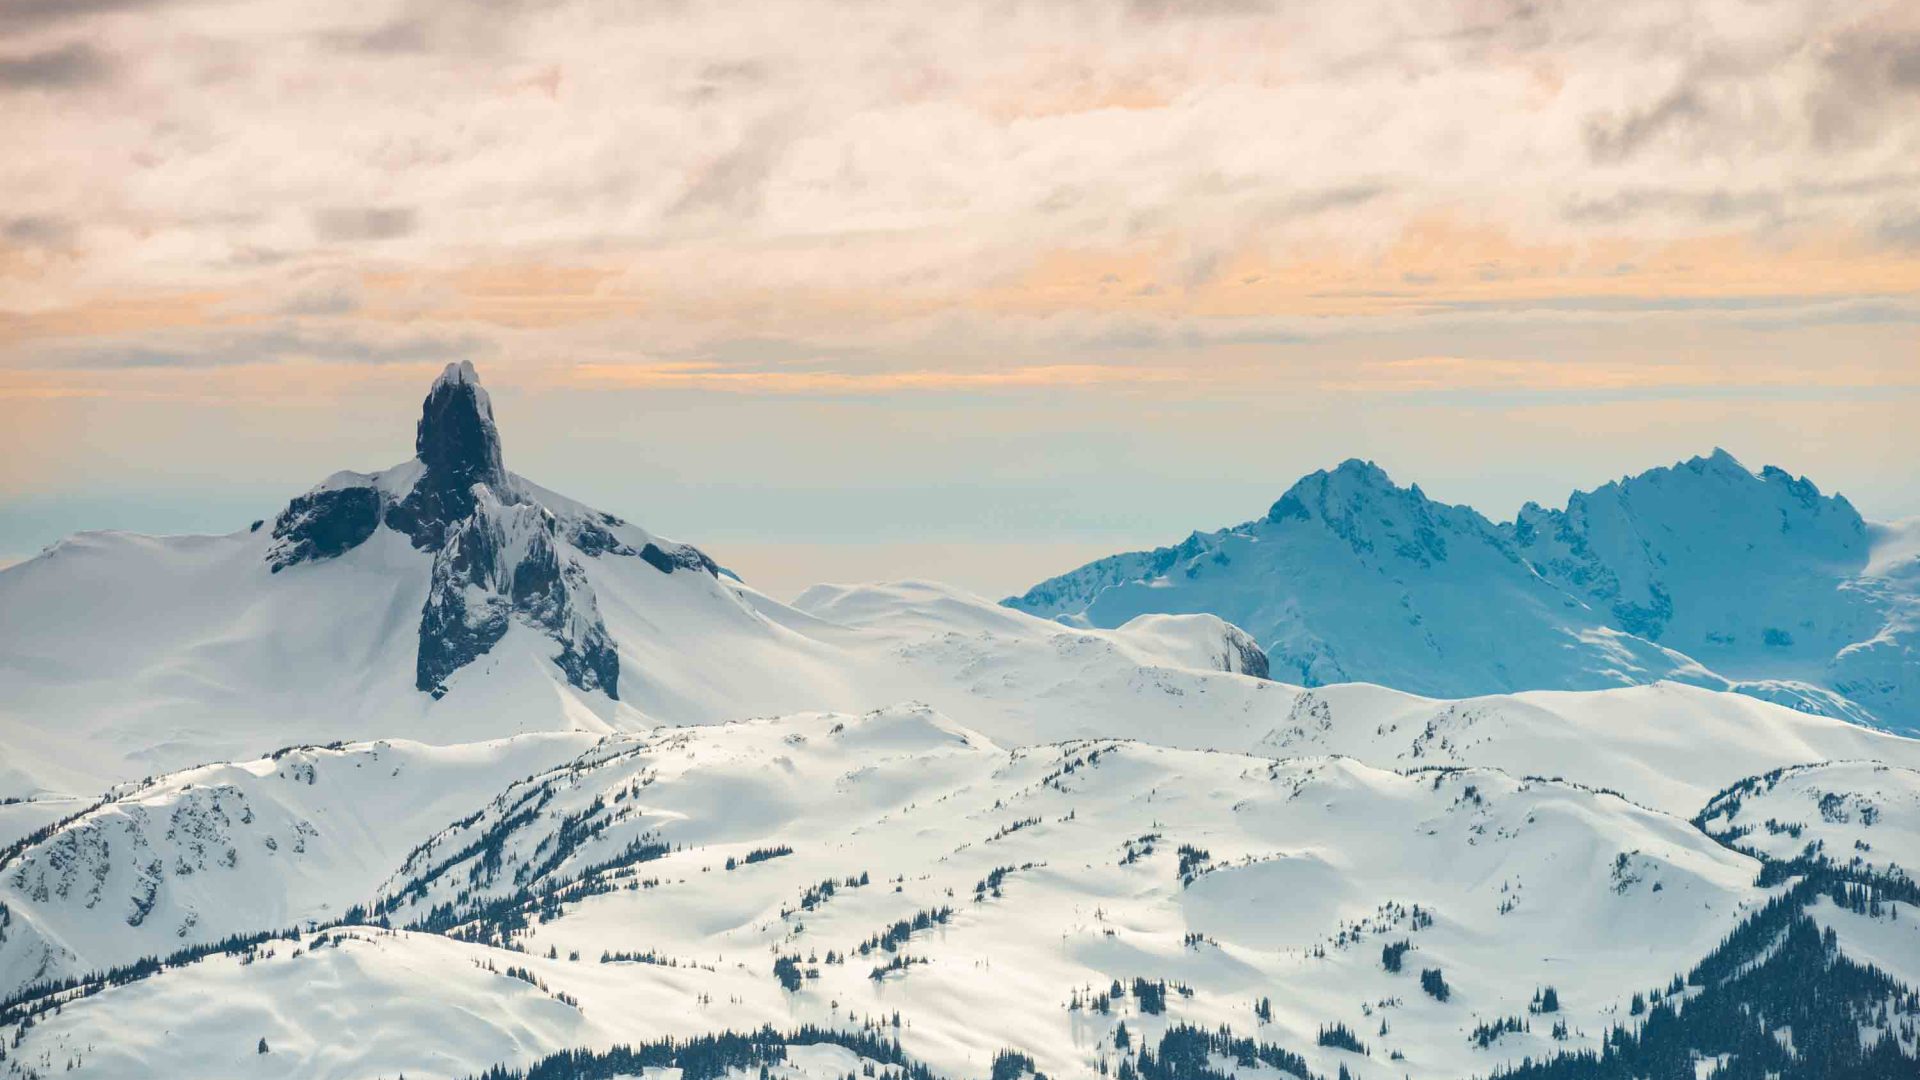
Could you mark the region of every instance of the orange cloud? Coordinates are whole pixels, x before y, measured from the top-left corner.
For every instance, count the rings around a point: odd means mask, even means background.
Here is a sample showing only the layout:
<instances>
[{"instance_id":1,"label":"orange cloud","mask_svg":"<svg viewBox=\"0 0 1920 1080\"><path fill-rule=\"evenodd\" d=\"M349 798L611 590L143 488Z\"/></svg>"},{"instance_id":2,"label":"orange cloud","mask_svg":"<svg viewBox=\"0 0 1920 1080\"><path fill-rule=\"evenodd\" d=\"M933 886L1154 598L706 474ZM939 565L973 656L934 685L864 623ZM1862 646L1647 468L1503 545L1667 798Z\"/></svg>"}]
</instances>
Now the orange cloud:
<instances>
[{"instance_id":1,"label":"orange cloud","mask_svg":"<svg viewBox=\"0 0 1920 1080\"><path fill-rule=\"evenodd\" d=\"M1732 387L1920 387L1920 368L1897 370L1847 364L1769 367L1660 361L1634 362L1602 362L1428 356L1361 363L1347 377L1323 381L1322 389L1370 393L1410 393L1452 391L1590 391Z\"/></svg>"},{"instance_id":2,"label":"orange cloud","mask_svg":"<svg viewBox=\"0 0 1920 1080\"><path fill-rule=\"evenodd\" d=\"M75 304L38 311L0 311L0 343L12 343L35 338L89 336L106 337L165 329L206 325L217 320L211 310L227 298L217 291L164 293L145 292L93 297Z\"/></svg>"},{"instance_id":3,"label":"orange cloud","mask_svg":"<svg viewBox=\"0 0 1920 1080\"><path fill-rule=\"evenodd\" d=\"M1602 298L1627 302L1795 297L1920 295L1920 251L1880 248L1843 234L1806 237L1771 247L1737 232L1658 242L1623 237L1554 243L1520 241L1504 230L1428 218L1412 224L1377 252L1356 251L1337 240L1285 246L1261 237L1217 258L1197 259L1178 241L1163 239L1119 249L1052 250L1037 254L1024 274L1012 282L979 291L970 302L988 310L1036 316L1070 310L1134 312L1197 317L1416 315L1461 305L1536 304Z\"/></svg>"},{"instance_id":4,"label":"orange cloud","mask_svg":"<svg viewBox=\"0 0 1920 1080\"><path fill-rule=\"evenodd\" d=\"M1188 372L1095 364L1066 364L1031 366L990 371L922 370L857 372L825 370L737 370L696 362L648 364L583 363L570 370L576 383L624 388L695 389L768 394L872 394L910 392L1022 389L1101 385L1165 383L1184 378Z\"/></svg>"}]
</instances>

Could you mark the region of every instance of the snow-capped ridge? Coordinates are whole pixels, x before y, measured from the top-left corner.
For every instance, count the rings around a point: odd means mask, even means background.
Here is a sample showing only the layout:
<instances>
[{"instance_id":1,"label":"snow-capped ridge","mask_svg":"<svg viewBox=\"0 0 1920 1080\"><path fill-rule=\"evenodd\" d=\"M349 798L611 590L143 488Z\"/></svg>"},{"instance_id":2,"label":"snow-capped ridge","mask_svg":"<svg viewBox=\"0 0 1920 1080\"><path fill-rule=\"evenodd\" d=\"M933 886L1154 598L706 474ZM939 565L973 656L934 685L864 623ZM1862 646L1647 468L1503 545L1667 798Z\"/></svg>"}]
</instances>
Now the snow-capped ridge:
<instances>
[{"instance_id":1,"label":"snow-capped ridge","mask_svg":"<svg viewBox=\"0 0 1920 1080\"><path fill-rule=\"evenodd\" d=\"M1273 661L1277 676L1309 685L1368 680L1445 698L1530 689L1584 689L1671 679L1746 693L1844 718L1920 728L1920 572L1894 581L1866 575L1877 540L1850 503L1775 465L1753 472L1722 447L1707 454L1571 494L1561 509L1526 503L1511 522L1497 523L1472 508L1436 502L1415 485L1401 487L1374 462L1354 458L1300 478L1260 519L1212 532L1195 532L1175 546L1100 559L1004 601L1010 607L1080 626L1112 627L1145 612L1212 612L1249 631Z\"/></svg>"}]
</instances>

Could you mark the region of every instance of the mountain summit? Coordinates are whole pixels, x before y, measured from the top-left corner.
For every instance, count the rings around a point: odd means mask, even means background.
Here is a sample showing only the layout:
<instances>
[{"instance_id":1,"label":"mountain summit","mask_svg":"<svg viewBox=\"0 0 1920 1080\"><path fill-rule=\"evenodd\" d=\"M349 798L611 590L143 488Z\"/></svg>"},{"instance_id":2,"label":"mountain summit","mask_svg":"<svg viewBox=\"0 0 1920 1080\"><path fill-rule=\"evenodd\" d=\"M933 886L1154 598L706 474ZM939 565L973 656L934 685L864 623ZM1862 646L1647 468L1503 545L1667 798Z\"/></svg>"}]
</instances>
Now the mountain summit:
<instances>
[{"instance_id":1,"label":"mountain summit","mask_svg":"<svg viewBox=\"0 0 1920 1080\"><path fill-rule=\"evenodd\" d=\"M247 529L223 536L158 537L84 532L0 573L0 611L33 615L0 621L0 795L79 791L201 762L256 756L277 746L373 737L462 742L559 729L598 732L717 722L817 707L867 709L908 699L966 704L989 692L1016 699L979 720L993 733L1109 731L1130 724L1124 701L1090 694L1083 703L1015 694L1016 680L992 692L951 674L939 659L961 650L977 665L1035 669L1035 679L1057 679L1048 665L1070 650L1122 688L1163 669L1265 674L1266 658L1244 633L1212 616L1154 617L1112 634L1072 631L927 583L818 590L796 608L774 602L727 575L705 553L553 492L505 468L499 417L472 364L449 364L425 392L410 459L378 472L339 471Z\"/></svg>"},{"instance_id":2,"label":"mountain summit","mask_svg":"<svg viewBox=\"0 0 1920 1080\"><path fill-rule=\"evenodd\" d=\"M367 541L382 526L406 536L413 547L432 552L431 585L420 616L415 687L438 697L448 693L446 678L488 653L515 621L547 634L561 649L552 659L572 686L618 698L620 664L580 560L585 554L642 554L607 531L614 518L544 505L505 469L491 402L470 362L450 363L429 389L416 431L416 460L378 475L341 474L291 503L275 521L267 561L275 573L312 561L335 558ZM713 573L711 561L682 545L671 555L649 541L649 561L669 572L682 566Z\"/></svg>"},{"instance_id":3,"label":"mountain summit","mask_svg":"<svg viewBox=\"0 0 1920 1080\"><path fill-rule=\"evenodd\" d=\"M1276 677L1310 685L1363 680L1445 697L1534 689L1590 689L1668 679L1741 691L1810 711L1920 728L1912 590L1895 578L1870 576L1871 532L1850 503L1774 466L1753 473L1723 449L1711 454L1577 493L1559 510L1527 504L1512 523L1495 523L1471 508L1435 502L1415 486L1399 487L1375 464L1355 459L1300 479L1260 519L1211 533L1195 533L1176 546L1101 559L1004 601L1010 607L1082 626L1113 626L1147 612L1211 612L1245 629L1268 651Z\"/></svg>"},{"instance_id":4,"label":"mountain summit","mask_svg":"<svg viewBox=\"0 0 1920 1080\"><path fill-rule=\"evenodd\" d=\"M476 484L502 499L512 501L513 490L504 467L499 435L490 400L470 362L450 363L429 390L416 431L415 450L423 471L405 500L388 512L389 525L412 536L415 546L433 548L443 543L447 526L474 513Z\"/></svg>"}]
</instances>

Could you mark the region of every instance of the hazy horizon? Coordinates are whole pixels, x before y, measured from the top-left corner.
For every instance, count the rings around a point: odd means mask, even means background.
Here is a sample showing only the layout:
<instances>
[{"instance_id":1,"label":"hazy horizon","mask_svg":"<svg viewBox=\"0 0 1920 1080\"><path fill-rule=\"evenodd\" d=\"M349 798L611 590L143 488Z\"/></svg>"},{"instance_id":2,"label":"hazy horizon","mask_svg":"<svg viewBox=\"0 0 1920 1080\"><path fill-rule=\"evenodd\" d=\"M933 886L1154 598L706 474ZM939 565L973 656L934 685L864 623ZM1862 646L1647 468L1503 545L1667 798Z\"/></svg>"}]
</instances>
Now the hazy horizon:
<instances>
[{"instance_id":1,"label":"hazy horizon","mask_svg":"<svg viewBox=\"0 0 1920 1080\"><path fill-rule=\"evenodd\" d=\"M1116 432L1104 445L1115 455L1077 454L1050 476L1038 462L1015 480L967 482L962 468L949 468L931 484L906 484L888 470L859 470L844 446L832 482L809 486L798 480L807 467L781 458L765 436L724 459L725 470L705 477L687 455L662 451L613 419L604 431L585 426L531 446L516 434L535 420L554 426L552 396L496 386L482 370L495 402L509 467L544 485L703 548L764 592L787 600L810 584L917 578L944 581L997 599L1103 555L1175 543L1194 530L1207 531L1256 518L1301 476L1354 457L1377 461L1400 486L1416 485L1437 501L1469 505L1494 521L1507 521L1526 501L1561 506L1570 493L1724 448L1752 470L1775 464L1850 499L1869 521L1887 522L1920 514L1920 494L1896 481L1891 490L1851 488L1785 454L1756 454L1724 439L1689 448L1690 425L1674 424L1643 444L1543 446L1525 461L1485 462L1456 446L1436 445L1388 453L1285 446L1273 457L1297 463L1291 472L1269 471L1257 456L1212 476L1198 471L1215 451L1192 446L1195 434L1182 428L1160 436ZM71 533L105 528L156 534L233 532L279 512L287 500L336 470L373 471L407 458L417 400L433 373L422 369L410 388L396 385L394 401L359 401L333 412L306 405L310 430L296 444L307 471L276 478L248 459L230 462L249 482L198 487L177 481L157 487L16 493L0 505L0 566L17 563ZM203 477L212 481L223 468L216 427L205 437ZM873 409L873 402L840 401L814 409ZM1018 458L997 440L978 438L972 445ZM1169 466L1156 473L1127 470L1158 459ZM1446 409L1428 419L1443 423L1470 413ZM782 462L770 478L755 473L755 464ZM1810 455L1832 464L1848 464L1829 452ZM1384 445L1389 441L1367 433L1356 441Z\"/></svg>"}]
</instances>

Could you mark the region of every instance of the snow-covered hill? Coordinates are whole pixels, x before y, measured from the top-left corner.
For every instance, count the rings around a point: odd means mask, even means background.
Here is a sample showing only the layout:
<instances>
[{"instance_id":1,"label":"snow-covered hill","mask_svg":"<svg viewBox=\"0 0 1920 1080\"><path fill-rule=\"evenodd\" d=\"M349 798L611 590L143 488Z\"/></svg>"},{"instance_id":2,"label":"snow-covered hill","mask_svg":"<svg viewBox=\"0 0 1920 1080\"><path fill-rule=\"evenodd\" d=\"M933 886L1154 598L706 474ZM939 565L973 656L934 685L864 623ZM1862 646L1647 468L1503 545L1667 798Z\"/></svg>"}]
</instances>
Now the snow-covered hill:
<instances>
[{"instance_id":1,"label":"snow-covered hill","mask_svg":"<svg viewBox=\"0 0 1920 1080\"><path fill-rule=\"evenodd\" d=\"M400 858L363 901L402 933L363 927L252 947L78 999L27 1031L14 1060L72 1062L78 1075L460 1076L574 1047L593 1049L731 1030L827 1028L897 1039L904 1056L948 1076L986 1076L997 1052L1017 1048L1049 1075L1088 1076L1187 1024L1232 1031L1296 1055L1309 1072L1455 1077L1597 1045L1648 994L1657 999L1780 891L1754 883L1759 865L1676 817L1582 786L1469 767L1391 772L1339 757L1271 759L1106 739L1007 749L923 706L858 715L823 713L606 738L577 757L516 783ZM382 748L357 748L327 765L336 773ZM1862 959L1887 932L1864 920Z\"/></svg>"},{"instance_id":2,"label":"snow-covered hill","mask_svg":"<svg viewBox=\"0 0 1920 1080\"><path fill-rule=\"evenodd\" d=\"M1714 798L1699 814L1700 827L1729 845L1778 860L1819 859L1920 879L1920 770L1873 761L1833 761L1776 770L1738 782Z\"/></svg>"},{"instance_id":3,"label":"snow-covered hill","mask_svg":"<svg viewBox=\"0 0 1920 1080\"><path fill-rule=\"evenodd\" d=\"M1784 766L1859 759L1920 767L1920 741L1788 709L1741 695L1668 683L1595 692L1540 691L1455 700L1433 700L1360 683L1315 688L1295 698L1288 716L1251 745L1253 752L1279 757L1330 753L1348 755L1384 768L1467 766L1499 768L1514 774L1559 777L1614 791L1672 814L1688 817L1728 784Z\"/></svg>"},{"instance_id":4,"label":"snow-covered hill","mask_svg":"<svg viewBox=\"0 0 1920 1080\"><path fill-rule=\"evenodd\" d=\"M335 921L364 900L411 848L475 807L487 793L581 753L596 737L582 733L552 733L453 747L381 742L334 747L293 747L256 761L199 767L123 790L0 852L0 909L11 914L0 940L0 998L37 982L56 981L244 933Z\"/></svg>"},{"instance_id":5,"label":"snow-covered hill","mask_svg":"<svg viewBox=\"0 0 1920 1080\"><path fill-rule=\"evenodd\" d=\"M1114 626L1147 612L1209 612L1246 629L1268 651L1276 677L1313 686L1363 680L1445 698L1532 689L1590 689L1667 679L1740 692L1823 714L1920 730L1920 655L1915 644L1920 578L1899 528L1870 528L1847 501L1770 465L1756 475L1718 449L1710 455L1575 494L1564 509L1523 508L1514 522L1497 524L1468 507L1436 503L1416 486L1401 488L1372 463L1351 460L1298 481L1262 518L1153 551L1112 556L1040 584L1006 603L1013 608L1083 626Z\"/></svg>"}]
</instances>

